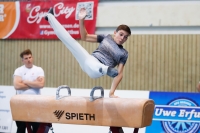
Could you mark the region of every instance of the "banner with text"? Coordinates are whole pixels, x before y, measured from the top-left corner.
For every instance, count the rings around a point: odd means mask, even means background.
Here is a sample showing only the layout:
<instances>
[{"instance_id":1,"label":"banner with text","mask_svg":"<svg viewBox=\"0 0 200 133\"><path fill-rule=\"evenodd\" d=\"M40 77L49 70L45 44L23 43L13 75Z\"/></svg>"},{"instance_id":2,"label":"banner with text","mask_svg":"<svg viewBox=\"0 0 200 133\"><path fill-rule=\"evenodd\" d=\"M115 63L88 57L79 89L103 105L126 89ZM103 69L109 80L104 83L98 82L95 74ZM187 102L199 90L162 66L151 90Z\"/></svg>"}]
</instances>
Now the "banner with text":
<instances>
[{"instance_id":1,"label":"banner with text","mask_svg":"<svg viewBox=\"0 0 200 133\"><path fill-rule=\"evenodd\" d=\"M36 1L18 2L20 1L12 2L0 2L0 30L1 28L0 37L2 39L7 39L5 38L12 39L58 39L48 22L44 18L50 7L53 7L54 15L64 28L70 33L72 37L76 39L80 38L79 25L78 13L81 8L85 8L87 11L87 15L85 19L85 26L89 34L95 34L97 12L98 0L60 0L54 1L52 0L48 1L48 0L44 1L40 1Z\"/></svg>"},{"instance_id":2,"label":"banner with text","mask_svg":"<svg viewBox=\"0 0 200 133\"><path fill-rule=\"evenodd\" d=\"M200 105L199 97L199 93L194 93L174 92L150 92L150 94L149 98L154 100L155 104L155 108L154 113L152 124L146 128L146 133L151 133L155 132L160 133L200 133L200 109L199 105Z\"/></svg>"}]
</instances>

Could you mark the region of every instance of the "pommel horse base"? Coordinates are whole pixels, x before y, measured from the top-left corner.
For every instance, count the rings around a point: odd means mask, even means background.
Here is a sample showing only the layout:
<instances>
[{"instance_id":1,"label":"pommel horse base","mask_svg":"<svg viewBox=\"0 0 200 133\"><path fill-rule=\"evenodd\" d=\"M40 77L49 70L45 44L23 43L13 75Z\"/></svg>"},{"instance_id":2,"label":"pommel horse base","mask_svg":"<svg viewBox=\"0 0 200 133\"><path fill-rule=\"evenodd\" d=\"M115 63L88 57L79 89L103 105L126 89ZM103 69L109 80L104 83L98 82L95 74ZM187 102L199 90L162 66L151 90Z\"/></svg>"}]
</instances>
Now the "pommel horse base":
<instances>
[{"instance_id":1,"label":"pommel horse base","mask_svg":"<svg viewBox=\"0 0 200 133\"><path fill-rule=\"evenodd\" d=\"M135 128L133 133L137 133L139 129L147 126L151 125L154 109L155 104L153 100L149 99L127 98L104 98L104 92L102 87L94 87L91 92L89 97L85 97L71 96L71 91L68 86L64 85L57 88L56 96L30 95L16 95L11 98L10 103L12 115L13 120L18 121L36 122L49 123L49 122L54 123L71 124L88 125L105 126L109 126L112 133L124 133L119 131L114 131L122 127L130 127ZM59 93L60 89L68 89L68 96L60 96ZM101 96L97 97L94 96L94 90L101 90Z\"/></svg>"}]
</instances>

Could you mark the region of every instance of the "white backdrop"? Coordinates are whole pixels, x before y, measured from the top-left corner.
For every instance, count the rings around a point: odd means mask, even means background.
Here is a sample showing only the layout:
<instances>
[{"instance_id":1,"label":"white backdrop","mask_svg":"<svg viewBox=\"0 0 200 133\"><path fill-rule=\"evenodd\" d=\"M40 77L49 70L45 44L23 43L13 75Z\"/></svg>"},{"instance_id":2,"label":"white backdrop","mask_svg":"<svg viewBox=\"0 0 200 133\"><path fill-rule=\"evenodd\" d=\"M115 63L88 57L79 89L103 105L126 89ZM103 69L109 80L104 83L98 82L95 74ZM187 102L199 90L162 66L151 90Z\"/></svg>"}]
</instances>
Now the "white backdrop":
<instances>
[{"instance_id":1,"label":"white backdrop","mask_svg":"<svg viewBox=\"0 0 200 133\"><path fill-rule=\"evenodd\" d=\"M13 87L4 86L0 86L0 132L9 132L11 129L12 124L12 120L10 106L10 99L14 94L15 96L15 91Z\"/></svg>"}]
</instances>

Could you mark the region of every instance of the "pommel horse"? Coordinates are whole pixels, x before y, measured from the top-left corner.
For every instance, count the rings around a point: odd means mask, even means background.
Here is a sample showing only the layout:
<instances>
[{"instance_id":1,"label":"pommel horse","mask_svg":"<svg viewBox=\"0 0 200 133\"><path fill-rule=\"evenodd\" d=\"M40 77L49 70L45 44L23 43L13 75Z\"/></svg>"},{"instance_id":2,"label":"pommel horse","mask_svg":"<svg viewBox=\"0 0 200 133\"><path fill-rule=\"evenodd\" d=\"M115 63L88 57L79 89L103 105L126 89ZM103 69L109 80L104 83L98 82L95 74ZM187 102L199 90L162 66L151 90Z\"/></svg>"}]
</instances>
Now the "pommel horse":
<instances>
[{"instance_id":1,"label":"pommel horse","mask_svg":"<svg viewBox=\"0 0 200 133\"><path fill-rule=\"evenodd\" d=\"M49 123L49 122L54 123L71 124L88 125L105 126L109 126L112 133L123 133L120 127L130 127L134 128L134 133L138 133L139 128L142 128L151 125L154 109L155 104L153 100L149 99L127 98L104 98L104 91L102 87L94 87L91 92L89 97L71 96L71 91L69 87L65 85L59 86L56 93L56 97L54 96L32 95L16 95L11 98L10 103L12 115L13 120L18 121L36 122ZM68 95L64 96L60 96L59 93L60 89L68 89ZM101 96L94 96L94 92L97 90L101 90Z\"/></svg>"}]
</instances>

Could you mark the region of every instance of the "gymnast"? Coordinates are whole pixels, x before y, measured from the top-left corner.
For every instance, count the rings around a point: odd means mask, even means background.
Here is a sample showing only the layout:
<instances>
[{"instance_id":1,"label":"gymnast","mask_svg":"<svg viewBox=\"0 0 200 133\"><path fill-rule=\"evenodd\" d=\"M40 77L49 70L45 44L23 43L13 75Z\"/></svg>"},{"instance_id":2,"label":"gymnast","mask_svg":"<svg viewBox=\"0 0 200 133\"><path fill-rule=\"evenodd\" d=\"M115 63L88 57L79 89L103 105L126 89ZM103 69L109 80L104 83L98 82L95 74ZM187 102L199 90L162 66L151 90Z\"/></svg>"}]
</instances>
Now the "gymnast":
<instances>
[{"instance_id":1,"label":"gymnast","mask_svg":"<svg viewBox=\"0 0 200 133\"><path fill-rule=\"evenodd\" d=\"M54 16L54 12L52 7L50 9L46 15L45 18L49 23L57 36L71 52L78 62L82 70L86 73L87 73L90 78L98 78L102 76L107 75L113 78L114 78L111 87L109 94L109 97L113 98L117 98L119 96L115 96L114 93L123 76L123 69L128 57L128 52L124 49L122 45L128 38L131 34L131 32L130 28L126 25L119 25L114 33L114 36L108 35L100 35L88 34L84 24L85 17L87 16L87 12L85 8L81 8L78 15L79 15L79 25L80 29L81 39L88 42L98 42L99 44L98 48L91 54L90 54L73 38L71 36L65 29L57 20ZM117 69L114 68L118 65Z\"/></svg>"}]
</instances>

